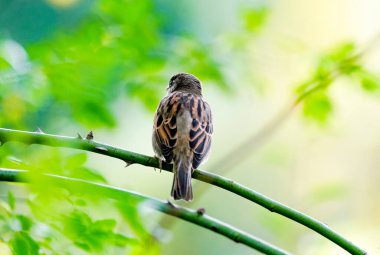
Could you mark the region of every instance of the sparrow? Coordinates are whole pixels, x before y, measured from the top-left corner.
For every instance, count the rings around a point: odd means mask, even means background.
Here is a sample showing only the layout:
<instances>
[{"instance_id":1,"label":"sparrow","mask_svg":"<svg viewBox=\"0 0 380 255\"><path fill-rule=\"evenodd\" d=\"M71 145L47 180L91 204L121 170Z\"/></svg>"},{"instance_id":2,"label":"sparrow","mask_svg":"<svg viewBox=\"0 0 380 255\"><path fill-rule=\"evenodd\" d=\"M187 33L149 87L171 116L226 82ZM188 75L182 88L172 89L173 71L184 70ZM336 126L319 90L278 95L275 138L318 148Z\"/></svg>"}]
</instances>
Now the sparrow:
<instances>
[{"instance_id":1,"label":"sparrow","mask_svg":"<svg viewBox=\"0 0 380 255\"><path fill-rule=\"evenodd\" d=\"M207 157L210 150L213 130L211 109L207 102L203 100L202 93L202 88L200 80L192 74L180 73L173 76L170 80L166 95L159 104L155 114L153 126L152 142L154 151L161 164L163 161L167 163L173 162L173 172L174 174L171 195L175 200L182 199L186 201L191 201L193 197L191 181L191 177L193 172Z\"/></svg>"}]
</instances>

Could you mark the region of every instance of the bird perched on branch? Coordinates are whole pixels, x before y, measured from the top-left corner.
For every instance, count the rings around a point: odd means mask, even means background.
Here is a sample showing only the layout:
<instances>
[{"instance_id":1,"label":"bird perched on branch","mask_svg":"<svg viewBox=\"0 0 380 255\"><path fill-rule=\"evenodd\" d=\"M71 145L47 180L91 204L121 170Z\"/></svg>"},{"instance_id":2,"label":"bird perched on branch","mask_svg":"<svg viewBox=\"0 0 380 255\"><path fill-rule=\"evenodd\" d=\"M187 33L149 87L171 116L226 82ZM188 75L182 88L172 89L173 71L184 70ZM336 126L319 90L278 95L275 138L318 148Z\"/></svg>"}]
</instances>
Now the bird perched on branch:
<instances>
[{"instance_id":1,"label":"bird perched on branch","mask_svg":"<svg viewBox=\"0 0 380 255\"><path fill-rule=\"evenodd\" d=\"M191 182L191 177L192 173L206 158L209 152L211 144L211 136L213 132L212 118L210 106L203 100L201 82L193 75L185 73L180 73L175 75L171 78L167 89L168 93L161 101L156 111L154 120L152 140L154 151L159 160L164 161L168 163L173 162L173 171L174 175L171 193L172 197L177 200L182 199L189 201L193 198Z\"/></svg>"}]
</instances>

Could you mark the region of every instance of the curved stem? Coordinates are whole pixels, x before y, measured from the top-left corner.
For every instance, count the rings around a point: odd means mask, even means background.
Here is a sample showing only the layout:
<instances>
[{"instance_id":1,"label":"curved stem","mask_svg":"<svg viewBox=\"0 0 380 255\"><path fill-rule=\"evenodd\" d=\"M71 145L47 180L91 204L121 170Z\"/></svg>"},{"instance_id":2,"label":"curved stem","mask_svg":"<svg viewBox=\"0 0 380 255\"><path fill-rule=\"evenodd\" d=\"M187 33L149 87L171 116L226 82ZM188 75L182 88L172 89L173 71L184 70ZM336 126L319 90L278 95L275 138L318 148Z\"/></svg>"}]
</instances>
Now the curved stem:
<instances>
[{"instance_id":1,"label":"curved stem","mask_svg":"<svg viewBox=\"0 0 380 255\"><path fill-rule=\"evenodd\" d=\"M350 253L356 255L364 255L366 252L346 239L342 236L321 222L311 217L267 197L238 183L224 177L201 170L195 170L192 177L199 180L222 188L247 199L271 211L282 215L311 229L325 237ZM39 132L30 132L6 129L0 128L0 143L15 141L27 144L40 144L49 146L73 148L94 152L123 160L128 164L137 163L146 166L158 168L159 164L156 158L140 154L90 140L79 138L46 134ZM172 172L172 165L164 163L161 169Z\"/></svg>"},{"instance_id":2,"label":"curved stem","mask_svg":"<svg viewBox=\"0 0 380 255\"><path fill-rule=\"evenodd\" d=\"M87 190L98 195L102 194L108 198L111 198L122 202L129 201L128 199L132 198L142 202L144 205L161 212L181 219L210 230L226 237L238 243L241 243L246 245L265 254L272 255L289 255L289 253L249 234L211 217L206 214L182 207L131 191L102 184L95 183L78 179L72 178L49 174L43 174L44 178L49 178L49 181L54 184L54 186L65 188L70 187L71 192ZM28 182L27 171L23 170L17 170L0 168L0 181L21 182Z\"/></svg>"}]
</instances>

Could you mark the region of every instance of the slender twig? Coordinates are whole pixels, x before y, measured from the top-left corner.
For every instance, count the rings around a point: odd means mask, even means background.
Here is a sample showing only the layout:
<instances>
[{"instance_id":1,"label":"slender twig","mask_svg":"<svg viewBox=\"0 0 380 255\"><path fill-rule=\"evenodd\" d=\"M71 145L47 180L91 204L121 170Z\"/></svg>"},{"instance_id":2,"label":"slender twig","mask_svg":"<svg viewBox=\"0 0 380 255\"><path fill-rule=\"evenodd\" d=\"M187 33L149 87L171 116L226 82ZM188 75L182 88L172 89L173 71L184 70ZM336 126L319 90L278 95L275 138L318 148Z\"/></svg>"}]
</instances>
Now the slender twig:
<instances>
[{"instance_id":1,"label":"slender twig","mask_svg":"<svg viewBox=\"0 0 380 255\"><path fill-rule=\"evenodd\" d=\"M336 232L321 222L311 217L267 197L238 183L224 177L215 174L200 170L195 170L192 177L201 181L217 186L247 199L273 212L277 213L295 221L315 231L338 245L347 251L352 254L361 255L366 254L366 252L346 239ZM94 152L123 160L129 164L136 163L146 166L158 168L159 164L156 158L147 156L108 145L90 140L79 138L46 134L39 132L29 132L0 128L0 143L15 141L27 144L39 144L58 147L74 148ZM161 169L172 172L172 165L164 163Z\"/></svg>"},{"instance_id":2,"label":"slender twig","mask_svg":"<svg viewBox=\"0 0 380 255\"><path fill-rule=\"evenodd\" d=\"M272 255L289 255L291 254L262 240L209 216L202 211L202 213L197 211L182 207L131 191L106 185L78 179L49 174L43 174L44 179L46 179L56 187L69 188L71 192L79 191L80 192L84 190L98 195L101 194L108 198L112 198L121 202L130 201L129 199L136 199L144 205L164 213L181 219L210 230L226 237L238 243L240 243L252 248L265 254ZM0 168L0 181L17 182L28 182L28 172L24 170L20 170ZM33 172L33 180L36 176Z\"/></svg>"}]
</instances>

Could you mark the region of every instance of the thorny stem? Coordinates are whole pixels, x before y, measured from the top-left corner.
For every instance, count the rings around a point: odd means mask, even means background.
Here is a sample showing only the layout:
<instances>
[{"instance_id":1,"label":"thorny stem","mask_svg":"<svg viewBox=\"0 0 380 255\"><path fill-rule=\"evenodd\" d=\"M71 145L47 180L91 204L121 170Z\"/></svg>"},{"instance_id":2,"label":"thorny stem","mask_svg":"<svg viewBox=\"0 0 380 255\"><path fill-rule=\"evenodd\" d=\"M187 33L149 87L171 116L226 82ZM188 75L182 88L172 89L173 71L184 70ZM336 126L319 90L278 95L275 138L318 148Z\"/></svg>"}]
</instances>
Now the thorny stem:
<instances>
[{"instance_id":1,"label":"thorny stem","mask_svg":"<svg viewBox=\"0 0 380 255\"><path fill-rule=\"evenodd\" d=\"M249 200L273 212L284 216L303 225L320 234L352 254L359 255L364 255L366 252L346 239L342 236L321 222L311 217L267 197L238 183L224 177L215 174L200 170L195 170L192 177L199 180L219 187ZM50 146L72 148L89 151L120 159L128 163L135 163L155 168L160 167L156 158L140 154L90 140L79 138L46 134L39 132L29 132L0 128L0 142L4 143L12 141L19 142L26 144L40 144ZM163 163L162 170L172 172L172 164Z\"/></svg>"},{"instance_id":2,"label":"thorny stem","mask_svg":"<svg viewBox=\"0 0 380 255\"><path fill-rule=\"evenodd\" d=\"M70 187L70 192L81 191L85 190L97 194L102 194L109 198L110 198L123 202L130 201L130 199L135 199L142 202L143 205L153 209L178 218L210 230L226 237L238 243L240 243L252 248L265 254L272 255L290 255L289 253L251 235L209 216L203 212L201 214L197 211L171 204L139 193L102 184L95 183L83 180L55 175L49 174L43 174L43 178L48 178L49 182L55 186L65 188ZM0 181L23 182L28 182L28 173L24 170L16 170L0 168Z\"/></svg>"}]
</instances>

